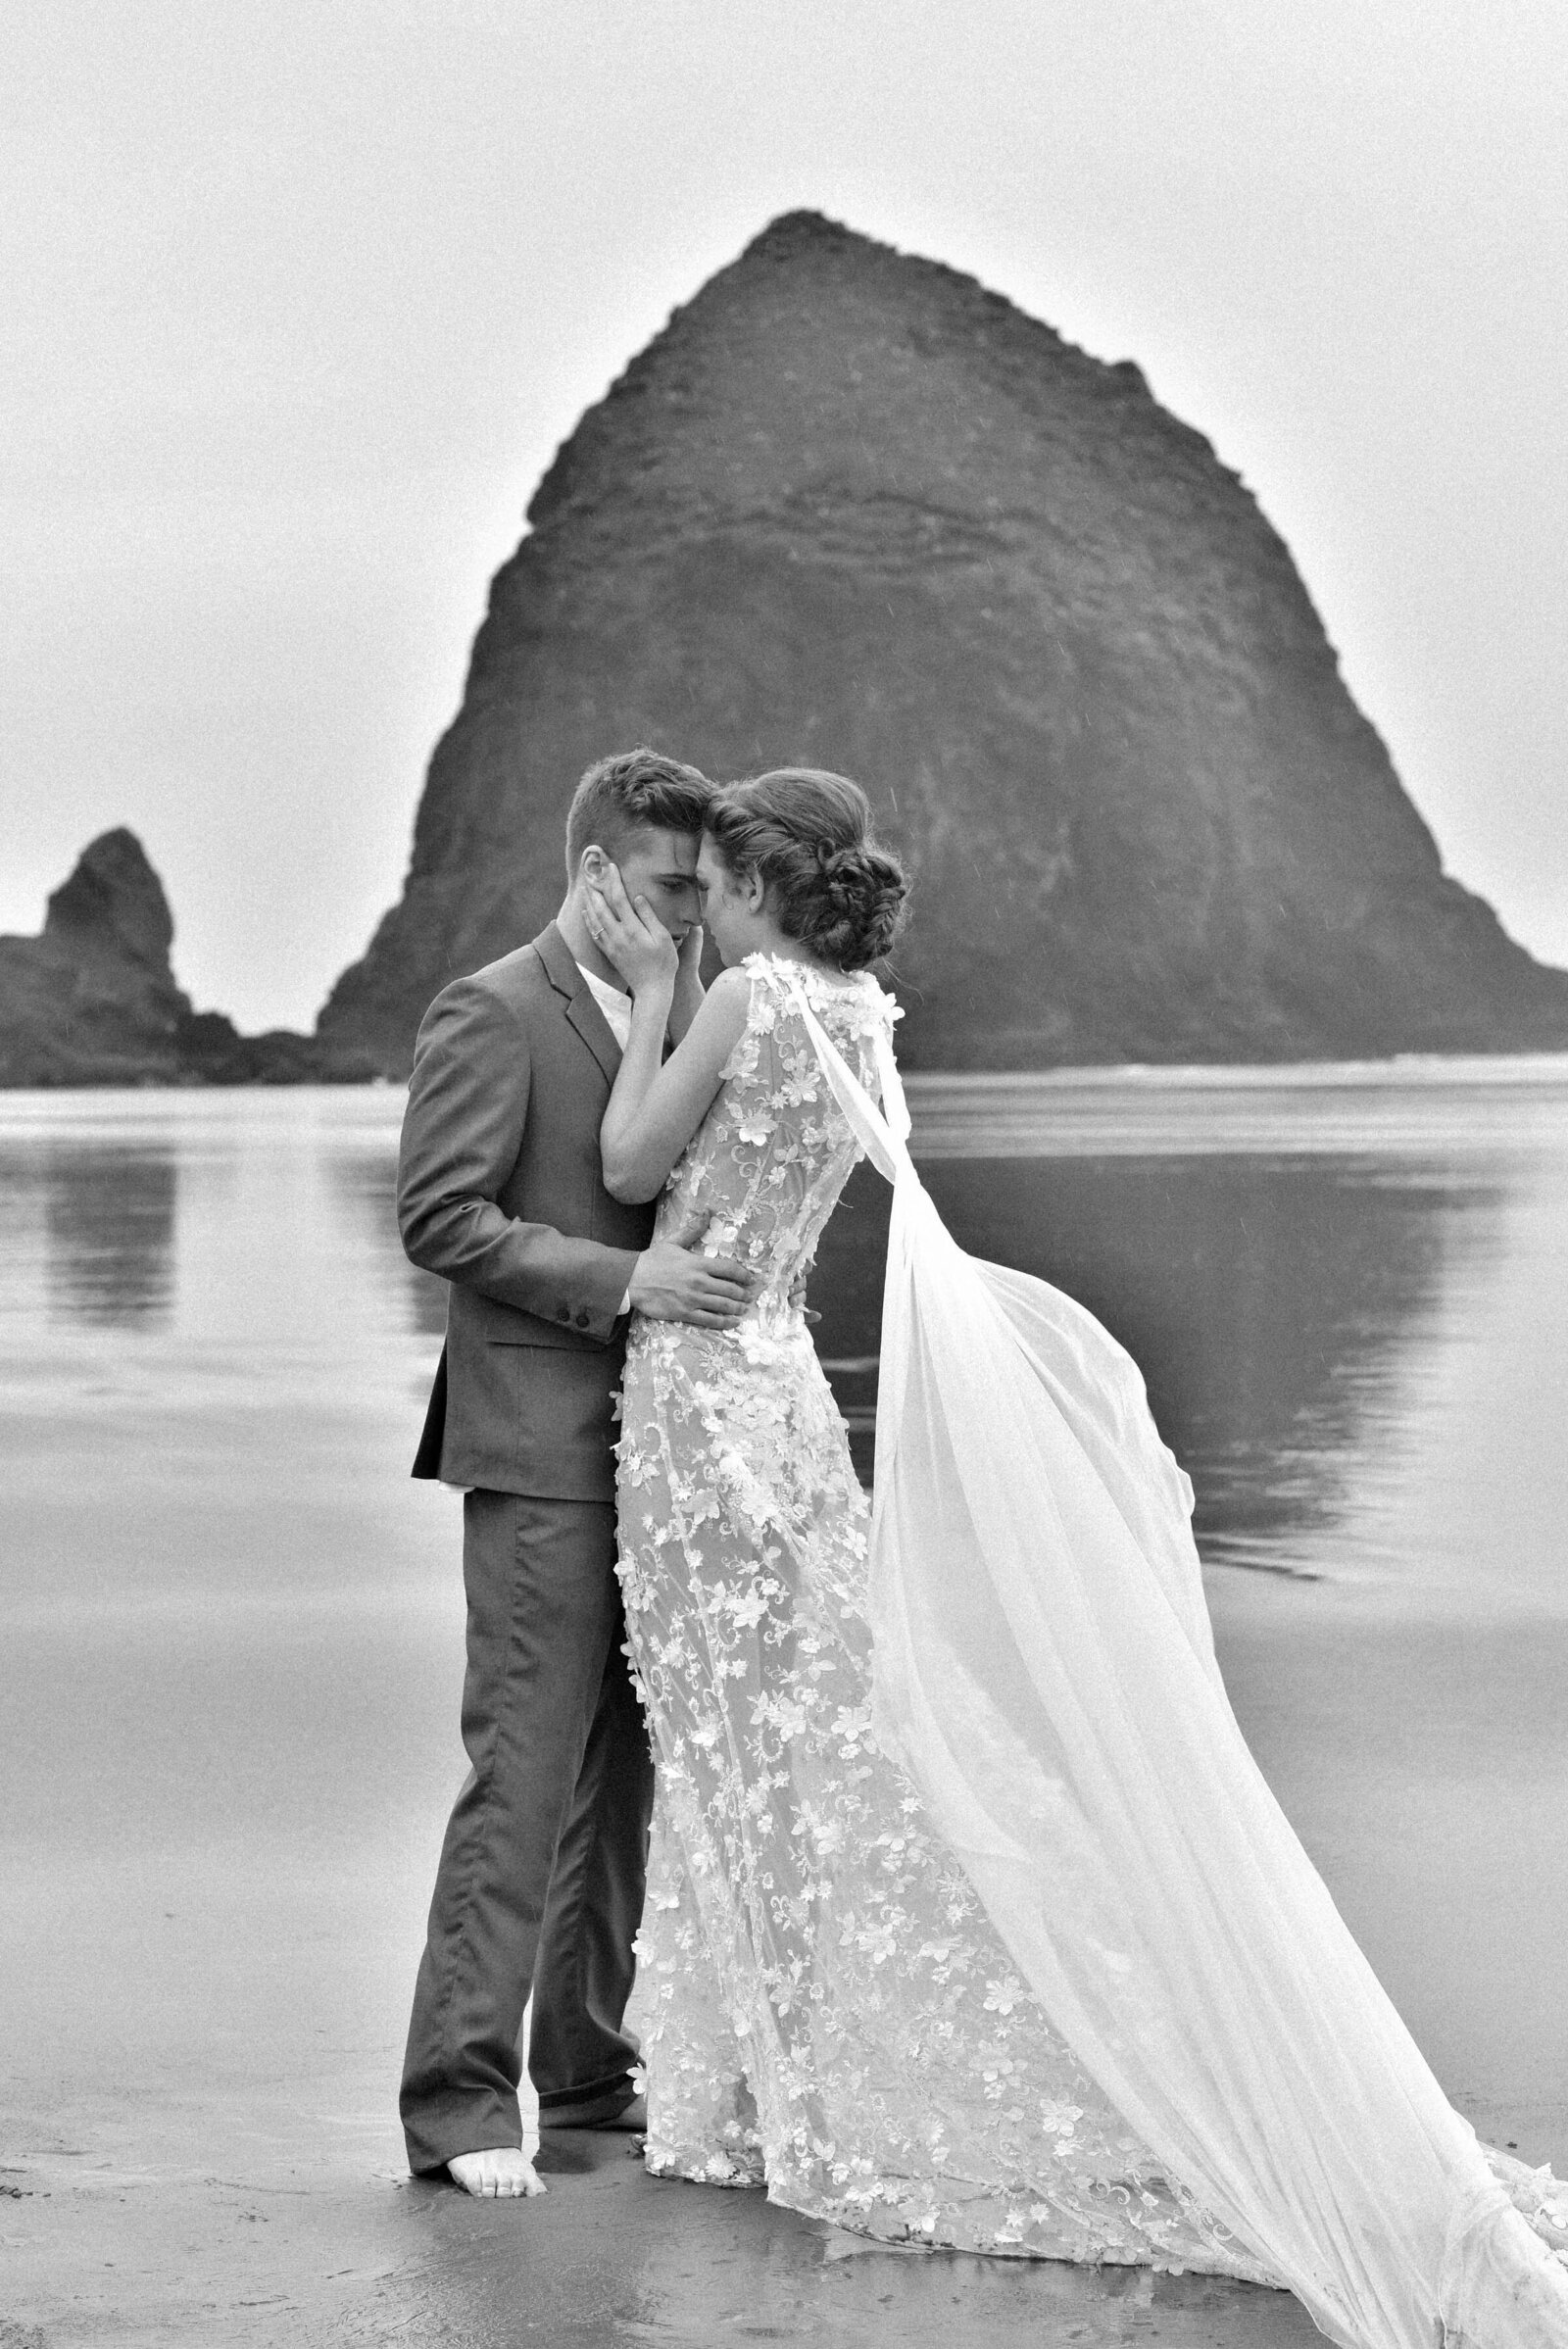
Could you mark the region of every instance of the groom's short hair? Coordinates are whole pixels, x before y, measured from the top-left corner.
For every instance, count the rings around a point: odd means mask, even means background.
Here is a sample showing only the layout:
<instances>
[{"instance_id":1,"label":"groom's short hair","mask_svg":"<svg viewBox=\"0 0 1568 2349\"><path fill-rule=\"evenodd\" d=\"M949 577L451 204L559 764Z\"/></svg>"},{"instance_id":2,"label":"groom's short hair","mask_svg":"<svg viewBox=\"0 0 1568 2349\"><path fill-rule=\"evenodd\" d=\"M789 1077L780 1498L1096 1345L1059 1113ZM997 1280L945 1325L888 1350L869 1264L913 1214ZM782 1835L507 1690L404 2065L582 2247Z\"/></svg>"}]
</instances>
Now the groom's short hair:
<instances>
[{"instance_id":1,"label":"groom's short hair","mask_svg":"<svg viewBox=\"0 0 1568 2349\"><path fill-rule=\"evenodd\" d=\"M576 787L568 811L565 850L568 885L574 880L584 850L596 844L614 861L628 834L638 828L699 834L716 788L697 769L642 746L632 751L600 759L586 770Z\"/></svg>"}]
</instances>

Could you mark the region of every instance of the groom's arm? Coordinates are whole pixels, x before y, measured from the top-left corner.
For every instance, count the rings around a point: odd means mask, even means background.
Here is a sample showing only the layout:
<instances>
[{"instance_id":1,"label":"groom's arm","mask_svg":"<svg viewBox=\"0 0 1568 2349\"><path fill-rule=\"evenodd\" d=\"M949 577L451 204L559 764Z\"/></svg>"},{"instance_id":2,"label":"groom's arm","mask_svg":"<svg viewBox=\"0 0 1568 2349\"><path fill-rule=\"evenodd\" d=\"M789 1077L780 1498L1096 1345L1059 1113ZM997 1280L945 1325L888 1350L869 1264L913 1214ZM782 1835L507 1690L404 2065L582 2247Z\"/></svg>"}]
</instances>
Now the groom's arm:
<instances>
[{"instance_id":1,"label":"groom's arm","mask_svg":"<svg viewBox=\"0 0 1568 2349\"><path fill-rule=\"evenodd\" d=\"M486 988L465 979L447 988L431 1006L419 1031L400 1151L397 1210L405 1250L416 1265L505 1304L553 1322L563 1320L600 1340L610 1339L638 1262L638 1253L569 1237L548 1225L517 1220L497 1205L497 1196L517 1162L528 1109L530 1063L526 1024L516 1011Z\"/></svg>"}]
</instances>

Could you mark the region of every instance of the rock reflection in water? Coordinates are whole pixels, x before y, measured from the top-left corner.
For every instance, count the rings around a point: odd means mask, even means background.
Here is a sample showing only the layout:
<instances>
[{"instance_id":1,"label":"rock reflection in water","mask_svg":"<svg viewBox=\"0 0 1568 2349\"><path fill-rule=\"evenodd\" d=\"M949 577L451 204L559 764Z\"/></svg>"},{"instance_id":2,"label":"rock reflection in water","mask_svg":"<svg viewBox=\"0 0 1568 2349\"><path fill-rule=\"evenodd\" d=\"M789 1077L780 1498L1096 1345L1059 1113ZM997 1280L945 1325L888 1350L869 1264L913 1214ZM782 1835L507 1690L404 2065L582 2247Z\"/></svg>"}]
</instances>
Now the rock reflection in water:
<instances>
[{"instance_id":1,"label":"rock reflection in water","mask_svg":"<svg viewBox=\"0 0 1568 2349\"><path fill-rule=\"evenodd\" d=\"M1495 1160L1393 1162L1367 1155L1247 1154L929 1160L923 1177L954 1236L973 1254L1032 1271L1081 1300L1129 1349L1142 1368L1160 1430L1196 1483L1196 1529L1207 1562L1300 1574L1354 1504L1365 1444L1381 1419L1399 1429L1412 1415L1401 1390L1461 1271L1480 1272L1499 1246L1503 1208L1520 1168ZM858 1469L870 1484L880 1313L890 1196L880 1177L860 1166L823 1239L810 1288L817 1345L849 1425ZM334 1157L330 1173L403 1301L409 1332L434 1340L445 1332L445 1286L407 1263L396 1233L392 1149Z\"/></svg>"},{"instance_id":2,"label":"rock reflection in water","mask_svg":"<svg viewBox=\"0 0 1568 2349\"><path fill-rule=\"evenodd\" d=\"M396 1136L374 1153L363 1150L333 1156L328 1165L328 1177L337 1196L348 1203L373 1248L387 1283L398 1290L404 1300L409 1332L419 1337L445 1339L447 1311L447 1283L414 1265L403 1252L396 1218Z\"/></svg>"},{"instance_id":3,"label":"rock reflection in water","mask_svg":"<svg viewBox=\"0 0 1568 2349\"><path fill-rule=\"evenodd\" d=\"M1440 1172L1320 1157L1118 1157L939 1161L926 1166L925 1181L951 1231L972 1254L1034 1272L1081 1301L1125 1345L1143 1369L1160 1430L1196 1482L1198 1535L1209 1562L1280 1566L1290 1544L1335 1522L1342 1499L1341 1467L1440 1302L1455 1255L1489 1246L1504 1190L1481 1168L1461 1182ZM871 1475L878 1317L889 1207L887 1186L862 1166L820 1248L810 1298L824 1315L817 1332L863 1477Z\"/></svg>"},{"instance_id":4,"label":"rock reflection in water","mask_svg":"<svg viewBox=\"0 0 1568 2349\"><path fill-rule=\"evenodd\" d=\"M172 1146L140 1141L121 1147L64 1142L50 1146L41 1158L46 1240L46 1286L51 1312L100 1326L134 1330L159 1328L169 1320L174 1301L178 1164Z\"/></svg>"}]
</instances>

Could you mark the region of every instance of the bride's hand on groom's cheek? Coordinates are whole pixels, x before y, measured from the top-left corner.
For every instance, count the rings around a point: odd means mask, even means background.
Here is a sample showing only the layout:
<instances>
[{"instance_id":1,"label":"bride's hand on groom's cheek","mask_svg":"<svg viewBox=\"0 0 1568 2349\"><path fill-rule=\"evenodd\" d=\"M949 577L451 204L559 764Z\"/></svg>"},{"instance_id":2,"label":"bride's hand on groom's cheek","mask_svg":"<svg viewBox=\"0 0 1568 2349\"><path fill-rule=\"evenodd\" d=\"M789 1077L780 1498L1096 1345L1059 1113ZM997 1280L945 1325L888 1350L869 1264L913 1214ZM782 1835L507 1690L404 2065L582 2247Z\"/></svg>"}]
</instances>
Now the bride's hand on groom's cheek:
<instances>
[{"instance_id":1,"label":"bride's hand on groom's cheek","mask_svg":"<svg viewBox=\"0 0 1568 2349\"><path fill-rule=\"evenodd\" d=\"M592 940L619 971L633 992L665 984L673 986L679 971L679 956L673 940L658 919L644 898L629 901L618 869L607 859L598 869L587 874L588 893L585 915Z\"/></svg>"}]
</instances>

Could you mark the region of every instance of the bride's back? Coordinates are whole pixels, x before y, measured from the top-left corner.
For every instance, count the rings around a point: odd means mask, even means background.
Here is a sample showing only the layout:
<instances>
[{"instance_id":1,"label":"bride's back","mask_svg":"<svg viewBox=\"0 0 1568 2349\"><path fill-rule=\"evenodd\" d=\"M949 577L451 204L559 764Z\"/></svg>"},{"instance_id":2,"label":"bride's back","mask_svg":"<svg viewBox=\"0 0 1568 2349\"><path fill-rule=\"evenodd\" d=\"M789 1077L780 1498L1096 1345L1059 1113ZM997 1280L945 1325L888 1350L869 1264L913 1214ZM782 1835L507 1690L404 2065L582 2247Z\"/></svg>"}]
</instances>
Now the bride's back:
<instances>
[{"instance_id":1,"label":"bride's back","mask_svg":"<svg viewBox=\"0 0 1568 2349\"><path fill-rule=\"evenodd\" d=\"M758 1305L763 1313L788 1296L811 1254L860 1150L830 1088L799 1008L796 986L873 1099L879 1095L875 1039L890 1036L899 1011L869 971L844 972L757 953L746 958L752 991L745 1029L725 1065L719 1091L673 1171L659 1210L659 1235L742 1260L764 1277Z\"/></svg>"}]
</instances>

